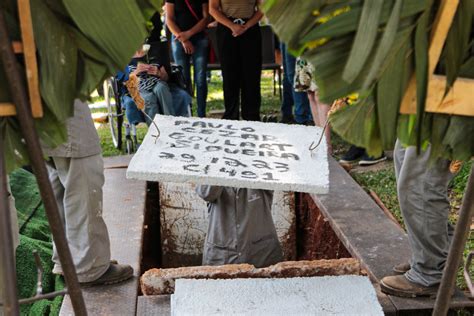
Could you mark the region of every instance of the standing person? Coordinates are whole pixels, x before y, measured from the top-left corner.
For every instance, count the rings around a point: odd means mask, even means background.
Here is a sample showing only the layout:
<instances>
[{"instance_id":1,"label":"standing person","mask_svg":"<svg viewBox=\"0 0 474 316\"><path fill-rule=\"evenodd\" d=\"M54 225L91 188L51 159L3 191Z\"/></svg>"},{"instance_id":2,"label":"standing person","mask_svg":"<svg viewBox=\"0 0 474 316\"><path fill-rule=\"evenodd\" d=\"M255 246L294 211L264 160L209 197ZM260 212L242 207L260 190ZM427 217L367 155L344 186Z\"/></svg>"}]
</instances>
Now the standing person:
<instances>
[{"instance_id":1,"label":"standing person","mask_svg":"<svg viewBox=\"0 0 474 316\"><path fill-rule=\"evenodd\" d=\"M206 80L208 51L208 38L205 32L209 18L209 11L208 0L166 0L166 22L169 29L172 33L172 40L171 44L173 56L176 63L184 68L184 74L188 87L192 87L190 68L190 61L192 60L194 71L194 83L196 88L197 102L197 113L199 117L206 117L206 102L208 89Z\"/></svg>"},{"instance_id":2,"label":"standing person","mask_svg":"<svg viewBox=\"0 0 474 316\"><path fill-rule=\"evenodd\" d=\"M204 185L199 185L196 190L199 196L208 203L209 213L209 225L203 253L203 265L217 265L246 263L251 264L258 268L268 266L279 262L283 260L282 250L278 239L271 212L271 208L273 196L273 191L254 189L239 188Z\"/></svg>"},{"instance_id":3,"label":"standing person","mask_svg":"<svg viewBox=\"0 0 474 316\"><path fill-rule=\"evenodd\" d=\"M450 161L440 158L430 163L430 146L418 154L415 146L405 147L397 140L394 151L394 163L397 182L397 190L400 207L407 230L408 239L412 252L411 262L402 263L394 267L394 272L400 275L383 277L380 284L382 292L393 295L405 297L430 296L436 295L441 281L449 250L450 242L450 226L448 222L450 207L448 195L448 185L453 176L449 169Z\"/></svg>"},{"instance_id":4,"label":"standing person","mask_svg":"<svg viewBox=\"0 0 474 316\"><path fill-rule=\"evenodd\" d=\"M56 199L75 267L79 282L85 285L103 285L119 283L133 277L133 269L128 265L121 265L110 260L110 243L107 228L102 216L103 197L102 188L104 184L104 174L100 143L92 120L90 111L87 104L79 100L74 101L74 116L67 120L68 141L53 149L45 148L44 153L50 158L47 164L49 177ZM57 251L53 244L53 259L54 264L53 273L62 275L62 269Z\"/></svg>"},{"instance_id":5,"label":"standing person","mask_svg":"<svg viewBox=\"0 0 474 316\"><path fill-rule=\"evenodd\" d=\"M282 61L284 74L283 83L284 99L281 108L282 118L280 122L283 123L291 123L295 122L298 124L310 124L313 120L311 112L309 99L306 91L296 91L293 87L295 76L296 58L292 54L288 52L285 44L281 42L280 49L282 56ZM294 106L294 116L293 113L293 104ZM286 92L288 89L291 91Z\"/></svg>"},{"instance_id":6,"label":"standing person","mask_svg":"<svg viewBox=\"0 0 474 316\"><path fill-rule=\"evenodd\" d=\"M259 22L264 15L258 7L260 0L210 0L210 13L218 23L217 32L218 55L221 62L223 81L225 112L223 118L236 120L240 119L240 112L243 119L251 121L260 121L261 94L260 87L262 60L262 53L261 34ZM239 105L241 98L241 110Z\"/></svg>"}]
</instances>

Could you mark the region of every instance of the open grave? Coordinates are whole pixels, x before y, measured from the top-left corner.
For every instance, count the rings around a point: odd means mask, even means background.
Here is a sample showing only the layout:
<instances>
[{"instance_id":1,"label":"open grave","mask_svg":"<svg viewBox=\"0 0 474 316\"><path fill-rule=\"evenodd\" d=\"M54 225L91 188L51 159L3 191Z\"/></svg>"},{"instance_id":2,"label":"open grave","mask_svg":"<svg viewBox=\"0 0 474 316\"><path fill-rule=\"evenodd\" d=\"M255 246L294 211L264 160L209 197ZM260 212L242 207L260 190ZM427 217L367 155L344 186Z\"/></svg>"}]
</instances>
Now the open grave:
<instances>
[{"instance_id":1,"label":"open grave","mask_svg":"<svg viewBox=\"0 0 474 316\"><path fill-rule=\"evenodd\" d=\"M86 303L91 315L170 315L171 300L169 295L152 295L144 296L139 287L139 277L150 269L200 265L202 245L207 228L205 203L195 195L192 184L177 184L162 182L125 179L126 169L129 165L129 157L108 161L105 174L106 178L104 209L104 216L110 231L112 246L112 257L135 268L136 278L119 286L84 289ZM373 285L378 301L385 314L392 315L430 313L434 303L433 299L408 299L389 296L380 292L378 283L381 278L392 273L393 266L410 258L410 252L406 235L379 207L338 163L331 156L328 160L328 182L313 183L317 193L280 192L276 194L273 211L280 240L285 250L285 260L322 260L317 262L322 263L331 258L329 265L340 268L348 258L356 259ZM474 302L470 300L459 290L451 302L451 309L474 308ZM63 316L71 314L70 302L66 298L62 311ZM228 183L219 183L220 179L210 177L200 181L212 181L208 184L230 185ZM306 188L297 183L298 179L283 179L293 181L295 187ZM153 160L153 156L148 155L146 159ZM327 271L327 275L339 274ZM257 177L264 176L252 171ZM142 170L152 170L151 166Z\"/></svg>"}]
</instances>

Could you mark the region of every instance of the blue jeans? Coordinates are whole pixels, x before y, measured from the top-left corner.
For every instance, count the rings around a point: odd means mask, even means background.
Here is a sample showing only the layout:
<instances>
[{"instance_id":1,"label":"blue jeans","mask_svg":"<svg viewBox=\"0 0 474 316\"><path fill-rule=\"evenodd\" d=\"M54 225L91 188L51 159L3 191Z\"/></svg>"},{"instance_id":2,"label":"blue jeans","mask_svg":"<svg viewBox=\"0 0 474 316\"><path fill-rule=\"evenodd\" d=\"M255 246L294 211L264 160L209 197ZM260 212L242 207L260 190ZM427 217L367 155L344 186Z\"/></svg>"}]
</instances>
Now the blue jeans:
<instances>
[{"instance_id":1,"label":"blue jeans","mask_svg":"<svg viewBox=\"0 0 474 316\"><path fill-rule=\"evenodd\" d=\"M280 43L280 49L282 56L282 62L284 71L283 82L282 80L283 90L283 99L281 105L281 110L282 116L288 118L293 117L292 108L294 103L293 96L293 92L294 90L293 85L293 81L288 79L287 72L286 60L285 56L287 55L286 49L286 45L284 43Z\"/></svg>"},{"instance_id":2,"label":"blue jeans","mask_svg":"<svg viewBox=\"0 0 474 316\"><path fill-rule=\"evenodd\" d=\"M283 82L287 81L287 85L291 85L292 97L295 107L294 114L296 122L300 123L304 123L308 121L312 121L311 108L310 110L309 100L306 92L296 92L293 86L295 74L295 69L296 59L294 56L287 52L286 45L281 43L281 49L283 66L284 70L284 80ZM288 96L284 97L281 110L283 115L291 116L291 109L292 103L289 103L290 100ZM284 95L285 93L285 82L284 84Z\"/></svg>"},{"instance_id":3,"label":"blue jeans","mask_svg":"<svg viewBox=\"0 0 474 316\"><path fill-rule=\"evenodd\" d=\"M121 102L122 108L126 109L125 110L125 114L129 123L135 125L136 125L142 122L145 122L145 118L143 114L137 107L134 101L131 97L127 95L123 95L121 98Z\"/></svg>"},{"instance_id":4,"label":"blue jeans","mask_svg":"<svg viewBox=\"0 0 474 316\"><path fill-rule=\"evenodd\" d=\"M173 103L173 107L175 112L175 116L191 117L191 108L190 106L192 102L192 99L188 92L181 88L173 84L170 84L170 89L172 97Z\"/></svg>"},{"instance_id":5,"label":"blue jeans","mask_svg":"<svg viewBox=\"0 0 474 316\"><path fill-rule=\"evenodd\" d=\"M145 102L145 108L144 110L147 115L146 120L147 125L150 125L156 114L175 115L172 96L170 88L166 82L160 80L156 84L152 89L147 91L141 90L140 93Z\"/></svg>"},{"instance_id":6,"label":"blue jeans","mask_svg":"<svg viewBox=\"0 0 474 316\"><path fill-rule=\"evenodd\" d=\"M197 103L197 113L199 117L205 117L206 113L206 103L208 88L206 79L208 52L208 38L203 32L192 37L190 40L193 45L195 50L193 54L191 55L186 54L181 43L175 39L174 34L172 37L171 46L174 59L177 64L183 67L186 80L188 85L191 85L190 62L192 58L194 69L194 83L196 87Z\"/></svg>"}]
</instances>

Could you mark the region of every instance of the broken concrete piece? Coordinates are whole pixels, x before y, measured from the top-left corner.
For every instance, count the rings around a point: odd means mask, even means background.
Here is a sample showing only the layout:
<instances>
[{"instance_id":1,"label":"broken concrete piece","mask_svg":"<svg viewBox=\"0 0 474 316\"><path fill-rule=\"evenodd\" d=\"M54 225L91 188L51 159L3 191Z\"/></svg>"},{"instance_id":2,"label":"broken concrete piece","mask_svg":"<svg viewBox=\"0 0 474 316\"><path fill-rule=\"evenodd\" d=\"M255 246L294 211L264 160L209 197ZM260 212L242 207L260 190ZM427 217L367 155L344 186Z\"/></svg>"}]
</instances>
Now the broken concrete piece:
<instances>
[{"instance_id":1,"label":"broken concrete piece","mask_svg":"<svg viewBox=\"0 0 474 316\"><path fill-rule=\"evenodd\" d=\"M285 315L383 315L382 308L378 302L375 290L367 277L357 276L327 276L323 277L266 279L201 280L180 279L176 281L176 291L171 297L171 316L190 315Z\"/></svg>"},{"instance_id":2,"label":"broken concrete piece","mask_svg":"<svg viewBox=\"0 0 474 316\"><path fill-rule=\"evenodd\" d=\"M260 189L318 193L327 193L329 184L329 174L326 143L324 137L319 147L312 151L309 150L310 145L319 138L323 129L318 127L269 123L198 118L187 118L157 115L154 120L160 131L152 124L144 141L133 158L127 171L127 178L163 182L183 182Z\"/></svg>"},{"instance_id":3,"label":"broken concrete piece","mask_svg":"<svg viewBox=\"0 0 474 316\"><path fill-rule=\"evenodd\" d=\"M219 266L206 266L188 267L165 269L151 269L144 273L141 278L141 290L144 295L151 295L170 294L174 292L175 280L180 279L222 279L245 278L275 278L306 277L335 275L360 274L361 270L359 261L351 258L345 259L324 260L306 261L289 261L283 262L264 268L256 269L253 265L245 264L235 264Z\"/></svg>"}]
</instances>

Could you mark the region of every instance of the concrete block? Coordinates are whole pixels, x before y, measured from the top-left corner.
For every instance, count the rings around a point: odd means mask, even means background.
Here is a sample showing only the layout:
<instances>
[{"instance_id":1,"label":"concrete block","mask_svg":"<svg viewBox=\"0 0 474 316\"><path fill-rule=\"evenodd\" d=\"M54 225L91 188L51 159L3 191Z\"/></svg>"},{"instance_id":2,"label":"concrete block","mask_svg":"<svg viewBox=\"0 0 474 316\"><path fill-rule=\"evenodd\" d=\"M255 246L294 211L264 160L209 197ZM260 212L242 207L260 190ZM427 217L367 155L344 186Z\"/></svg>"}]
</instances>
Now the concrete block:
<instances>
[{"instance_id":1,"label":"concrete block","mask_svg":"<svg viewBox=\"0 0 474 316\"><path fill-rule=\"evenodd\" d=\"M137 153L132 160L127 172L127 177L135 179L163 182L180 182L273 190L318 193L327 193L329 172L328 167L327 147L324 138L318 148L311 152L308 147L319 138L323 129L318 127L242 121L234 121L215 119L186 118L156 115L155 120L160 132L152 125Z\"/></svg>"},{"instance_id":2,"label":"concrete block","mask_svg":"<svg viewBox=\"0 0 474 316\"><path fill-rule=\"evenodd\" d=\"M357 276L331 276L327 277L294 278L284 279L244 279L222 280L200 280L182 279L176 280L175 292L171 297L171 312L173 316L190 315L317 315L383 315L382 309L377 299L375 290L367 277Z\"/></svg>"}]
</instances>

